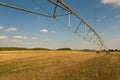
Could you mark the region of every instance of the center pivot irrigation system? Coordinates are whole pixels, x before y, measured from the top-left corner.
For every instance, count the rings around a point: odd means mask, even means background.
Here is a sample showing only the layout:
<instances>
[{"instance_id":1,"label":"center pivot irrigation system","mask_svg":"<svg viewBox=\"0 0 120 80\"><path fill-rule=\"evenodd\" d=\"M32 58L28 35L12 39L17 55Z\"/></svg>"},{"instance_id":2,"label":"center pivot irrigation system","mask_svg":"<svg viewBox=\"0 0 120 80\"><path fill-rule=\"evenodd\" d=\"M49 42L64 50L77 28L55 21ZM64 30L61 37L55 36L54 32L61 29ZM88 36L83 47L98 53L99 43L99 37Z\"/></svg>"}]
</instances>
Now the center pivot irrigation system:
<instances>
[{"instance_id":1,"label":"center pivot irrigation system","mask_svg":"<svg viewBox=\"0 0 120 80\"><path fill-rule=\"evenodd\" d=\"M44 14L30 10L22 8L8 4L1 2L0 3L1 6L3 6L19 10L34 14L37 14L38 15L47 17L56 19L57 20L56 18L60 16L68 16L68 26L69 30L71 28L70 26L71 22L70 24L71 17L69 16L74 15L79 21L79 22L75 29L73 31L75 34L80 35L82 34L82 38L90 42L92 42L98 45L99 47L99 49L106 49L104 50L108 52L108 49L103 40L93 28L85 21L70 7L62 0L47 0L55 6L54 9L54 10L52 14L53 15ZM40 7L39 3L38 3L34 0L32 0L34 3ZM64 13L61 12L65 11L64 12ZM83 30L85 31L80 31ZM44 10L46 10L45 8Z\"/></svg>"}]
</instances>

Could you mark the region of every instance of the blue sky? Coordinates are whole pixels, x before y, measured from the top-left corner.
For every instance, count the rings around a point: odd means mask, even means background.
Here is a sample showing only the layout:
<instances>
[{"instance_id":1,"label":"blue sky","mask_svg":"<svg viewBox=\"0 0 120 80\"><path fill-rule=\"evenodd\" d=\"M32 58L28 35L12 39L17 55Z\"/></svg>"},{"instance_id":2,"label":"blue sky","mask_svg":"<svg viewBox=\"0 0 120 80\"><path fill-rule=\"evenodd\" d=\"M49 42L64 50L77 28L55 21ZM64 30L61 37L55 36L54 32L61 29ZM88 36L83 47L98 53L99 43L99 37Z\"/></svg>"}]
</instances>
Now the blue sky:
<instances>
[{"instance_id":1,"label":"blue sky","mask_svg":"<svg viewBox=\"0 0 120 80\"><path fill-rule=\"evenodd\" d=\"M83 40L83 39L78 36L77 36L63 25L54 19L49 18L33 14L20 11L13 9L0 6L0 47L28 47L26 48L35 47L43 47L53 49L64 47L69 47L75 49L83 49L88 48L92 49L96 48L96 45L93 44ZM76 1L70 0L63 0L74 10L88 23L93 27L96 31L104 40L108 48L119 49L120 49L120 0L74 0ZM45 11L38 6L30 0L0 0L0 2L8 3L9 4L24 8L42 13L47 14L49 13ZM48 0L36 0L40 5L49 11L50 14L52 14L54 7ZM77 26L78 22L76 18L71 18L71 27L73 27ZM58 19L62 22L67 25L68 23L67 18L68 20L67 16L65 17L59 17Z\"/></svg>"}]
</instances>

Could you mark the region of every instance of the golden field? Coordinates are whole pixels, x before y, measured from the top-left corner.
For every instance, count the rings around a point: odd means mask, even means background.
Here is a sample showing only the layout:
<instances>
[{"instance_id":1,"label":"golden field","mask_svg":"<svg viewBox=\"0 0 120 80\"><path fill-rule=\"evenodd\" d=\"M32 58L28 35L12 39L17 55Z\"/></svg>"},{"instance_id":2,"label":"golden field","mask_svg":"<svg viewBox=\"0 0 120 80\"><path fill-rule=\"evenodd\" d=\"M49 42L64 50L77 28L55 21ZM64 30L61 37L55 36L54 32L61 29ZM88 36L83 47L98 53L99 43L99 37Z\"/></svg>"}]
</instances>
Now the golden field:
<instances>
[{"instance_id":1,"label":"golden field","mask_svg":"<svg viewBox=\"0 0 120 80\"><path fill-rule=\"evenodd\" d=\"M104 53L98 54L97 54L94 52L76 51L34 51L30 50L32 51L0 51L0 80L120 80L120 54L119 52L115 52L108 55Z\"/></svg>"}]
</instances>

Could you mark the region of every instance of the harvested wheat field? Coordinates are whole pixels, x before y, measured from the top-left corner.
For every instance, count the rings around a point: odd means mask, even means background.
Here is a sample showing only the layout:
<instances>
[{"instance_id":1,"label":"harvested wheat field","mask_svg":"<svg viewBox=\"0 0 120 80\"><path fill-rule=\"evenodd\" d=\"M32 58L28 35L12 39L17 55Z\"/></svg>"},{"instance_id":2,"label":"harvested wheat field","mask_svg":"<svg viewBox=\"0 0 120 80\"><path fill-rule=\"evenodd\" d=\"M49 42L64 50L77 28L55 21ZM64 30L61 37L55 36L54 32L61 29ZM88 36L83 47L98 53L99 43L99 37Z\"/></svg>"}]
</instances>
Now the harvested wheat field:
<instances>
[{"instance_id":1,"label":"harvested wheat field","mask_svg":"<svg viewBox=\"0 0 120 80\"><path fill-rule=\"evenodd\" d=\"M108 55L104 54L106 53L97 54L94 52L73 51L1 51L0 54L0 80L120 80L120 53L115 52Z\"/></svg>"}]
</instances>

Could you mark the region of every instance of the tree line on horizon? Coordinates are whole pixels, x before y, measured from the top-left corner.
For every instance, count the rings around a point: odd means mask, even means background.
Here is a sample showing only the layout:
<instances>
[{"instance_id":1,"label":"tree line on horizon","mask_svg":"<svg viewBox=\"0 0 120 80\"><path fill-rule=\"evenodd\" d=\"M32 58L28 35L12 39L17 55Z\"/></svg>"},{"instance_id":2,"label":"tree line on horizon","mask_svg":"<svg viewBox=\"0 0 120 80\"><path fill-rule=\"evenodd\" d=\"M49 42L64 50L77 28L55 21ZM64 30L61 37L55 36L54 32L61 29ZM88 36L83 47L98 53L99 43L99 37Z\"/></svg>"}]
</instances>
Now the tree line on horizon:
<instances>
[{"instance_id":1,"label":"tree line on horizon","mask_svg":"<svg viewBox=\"0 0 120 80\"><path fill-rule=\"evenodd\" d=\"M46 48L26 48L14 47L0 47L0 51L7 51L20 50L45 50L50 51L52 49ZM58 50L56 51L67 50L74 50L70 48L59 48L55 50ZM120 49L109 49L110 52L120 52ZM80 50L83 51L95 51L97 50L84 49Z\"/></svg>"},{"instance_id":2,"label":"tree line on horizon","mask_svg":"<svg viewBox=\"0 0 120 80\"><path fill-rule=\"evenodd\" d=\"M19 50L46 50L50 51L52 49L46 48L27 48L15 47L0 47L0 51L6 51ZM73 50L70 48L57 48L59 49L55 49L59 51L60 50Z\"/></svg>"},{"instance_id":3,"label":"tree line on horizon","mask_svg":"<svg viewBox=\"0 0 120 80\"><path fill-rule=\"evenodd\" d=\"M45 48L26 48L14 47L0 47L0 51L6 51L19 50L49 50L51 49Z\"/></svg>"},{"instance_id":4,"label":"tree line on horizon","mask_svg":"<svg viewBox=\"0 0 120 80\"><path fill-rule=\"evenodd\" d=\"M46 48L26 48L14 47L0 47L0 51L6 51L19 50L46 50L50 51L52 49ZM55 49L58 50L73 50L70 48L57 48L59 49Z\"/></svg>"}]
</instances>

